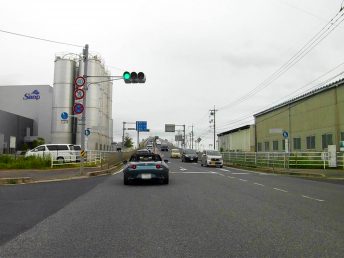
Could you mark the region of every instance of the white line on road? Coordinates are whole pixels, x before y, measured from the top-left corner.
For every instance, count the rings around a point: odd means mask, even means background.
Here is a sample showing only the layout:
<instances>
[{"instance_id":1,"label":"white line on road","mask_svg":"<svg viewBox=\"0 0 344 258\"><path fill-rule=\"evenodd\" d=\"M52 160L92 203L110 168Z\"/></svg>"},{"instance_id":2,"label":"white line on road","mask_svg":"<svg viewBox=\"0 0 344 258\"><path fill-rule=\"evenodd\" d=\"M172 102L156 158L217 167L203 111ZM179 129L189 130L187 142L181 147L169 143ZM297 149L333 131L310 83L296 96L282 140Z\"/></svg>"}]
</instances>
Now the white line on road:
<instances>
[{"instance_id":1,"label":"white line on road","mask_svg":"<svg viewBox=\"0 0 344 258\"><path fill-rule=\"evenodd\" d=\"M192 172L188 171L186 172L171 172L169 173L176 174L214 174L214 172Z\"/></svg>"},{"instance_id":2,"label":"white line on road","mask_svg":"<svg viewBox=\"0 0 344 258\"><path fill-rule=\"evenodd\" d=\"M121 170L113 173L112 175L115 175L120 173L124 171L123 170L122 168Z\"/></svg>"},{"instance_id":3,"label":"white line on road","mask_svg":"<svg viewBox=\"0 0 344 258\"><path fill-rule=\"evenodd\" d=\"M239 178L240 181L244 181L245 182L249 180L241 179Z\"/></svg>"},{"instance_id":4,"label":"white line on road","mask_svg":"<svg viewBox=\"0 0 344 258\"><path fill-rule=\"evenodd\" d=\"M250 174L248 173L240 173L242 172L238 173L239 172L235 173L231 173L234 175L241 175Z\"/></svg>"},{"instance_id":5,"label":"white line on road","mask_svg":"<svg viewBox=\"0 0 344 258\"><path fill-rule=\"evenodd\" d=\"M323 202L324 200L313 198L308 196L302 195L302 197L313 200L320 201L318 202Z\"/></svg>"},{"instance_id":6,"label":"white line on road","mask_svg":"<svg viewBox=\"0 0 344 258\"><path fill-rule=\"evenodd\" d=\"M218 168L218 169L222 171L228 172L230 171L226 169Z\"/></svg>"},{"instance_id":7,"label":"white line on road","mask_svg":"<svg viewBox=\"0 0 344 258\"><path fill-rule=\"evenodd\" d=\"M258 185L264 187L265 185L258 183L254 182L255 185Z\"/></svg>"},{"instance_id":8,"label":"white line on road","mask_svg":"<svg viewBox=\"0 0 344 258\"><path fill-rule=\"evenodd\" d=\"M182 171L185 171L188 170L182 167L180 167L181 172Z\"/></svg>"},{"instance_id":9,"label":"white line on road","mask_svg":"<svg viewBox=\"0 0 344 258\"><path fill-rule=\"evenodd\" d=\"M277 188L272 188L275 190L283 192L287 192L289 191Z\"/></svg>"},{"instance_id":10,"label":"white line on road","mask_svg":"<svg viewBox=\"0 0 344 258\"><path fill-rule=\"evenodd\" d=\"M228 178L235 179L237 177L227 176Z\"/></svg>"}]
</instances>

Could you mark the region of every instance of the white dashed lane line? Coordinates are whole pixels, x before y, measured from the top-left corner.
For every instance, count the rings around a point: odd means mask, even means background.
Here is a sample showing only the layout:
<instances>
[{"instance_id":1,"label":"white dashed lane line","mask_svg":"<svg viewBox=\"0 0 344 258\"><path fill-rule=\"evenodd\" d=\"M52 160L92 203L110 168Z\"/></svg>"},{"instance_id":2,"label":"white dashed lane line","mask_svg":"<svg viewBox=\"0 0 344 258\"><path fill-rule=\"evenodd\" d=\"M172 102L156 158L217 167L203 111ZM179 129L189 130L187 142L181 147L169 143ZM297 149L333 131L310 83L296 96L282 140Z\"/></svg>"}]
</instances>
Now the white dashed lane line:
<instances>
[{"instance_id":1,"label":"white dashed lane line","mask_svg":"<svg viewBox=\"0 0 344 258\"><path fill-rule=\"evenodd\" d=\"M235 179L237 177L227 176L228 178Z\"/></svg>"},{"instance_id":2,"label":"white dashed lane line","mask_svg":"<svg viewBox=\"0 0 344 258\"><path fill-rule=\"evenodd\" d=\"M309 199L321 202L325 201L326 200L316 199L318 198L313 198L308 196L302 195L303 198Z\"/></svg>"},{"instance_id":3,"label":"white dashed lane line","mask_svg":"<svg viewBox=\"0 0 344 258\"><path fill-rule=\"evenodd\" d=\"M250 173L244 173L240 172L238 173L231 173L234 175L245 175Z\"/></svg>"},{"instance_id":4,"label":"white dashed lane line","mask_svg":"<svg viewBox=\"0 0 344 258\"><path fill-rule=\"evenodd\" d=\"M229 172L229 170L225 169L219 168L219 170L227 172Z\"/></svg>"},{"instance_id":5,"label":"white dashed lane line","mask_svg":"<svg viewBox=\"0 0 344 258\"><path fill-rule=\"evenodd\" d=\"M265 185L255 182L252 184L258 185L264 187Z\"/></svg>"},{"instance_id":6,"label":"white dashed lane line","mask_svg":"<svg viewBox=\"0 0 344 258\"><path fill-rule=\"evenodd\" d=\"M272 188L275 190L283 192L288 192L288 191L283 189L277 188Z\"/></svg>"},{"instance_id":7,"label":"white dashed lane line","mask_svg":"<svg viewBox=\"0 0 344 258\"><path fill-rule=\"evenodd\" d=\"M241 179L239 177L240 182L241 181L247 182L249 180Z\"/></svg>"}]
</instances>

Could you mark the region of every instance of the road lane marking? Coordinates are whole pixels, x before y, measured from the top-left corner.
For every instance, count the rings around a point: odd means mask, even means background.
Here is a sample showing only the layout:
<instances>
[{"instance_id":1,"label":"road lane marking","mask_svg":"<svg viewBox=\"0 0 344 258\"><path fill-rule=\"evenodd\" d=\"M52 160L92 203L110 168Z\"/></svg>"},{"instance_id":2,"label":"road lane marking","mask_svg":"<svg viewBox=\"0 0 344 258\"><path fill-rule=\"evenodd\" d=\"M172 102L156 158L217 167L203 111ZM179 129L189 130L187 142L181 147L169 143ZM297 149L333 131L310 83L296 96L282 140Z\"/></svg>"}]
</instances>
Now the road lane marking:
<instances>
[{"instance_id":1,"label":"road lane marking","mask_svg":"<svg viewBox=\"0 0 344 258\"><path fill-rule=\"evenodd\" d=\"M214 172L194 172L188 171L186 172L171 172L169 173L176 174L214 174Z\"/></svg>"},{"instance_id":2,"label":"road lane marking","mask_svg":"<svg viewBox=\"0 0 344 258\"><path fill-rule=\"evenodd\" d=\"M318 201L321 202L326 201L324 200L313 198L308 196L302 195L303 198L305 198Z\"/></svg>"},{"instance_id":3,"label":"road lane marking","mask_svg":"<svg viewBox=\"0 0 344 258\"><path fill-rule=\"evenodd\" d=\"M255 182L252 184L258 185L264 187L265 185Z\"/></svg>"},{"instance_id":4,"label":"road lane marking","mask_svg":"<svg viewBox=\"0 0 344 258\"><path fill-rule=\"evenodd\" d=\"M188 170L182 167L180 167L181 172L182 171L185 171Z\"/></svg>"},{"instance_id":5,"label":"road lane marking","mask_svg":"<svg viewBox=\"0 0 344 258\"><path fill-rule=\"evenodd\" d=\"M118 171L113 173L112 175L115 175L123 172L123 169L122 169Z\"/></svg>"},{"instance_id":6,"label":"road lane marking","mask_svg":"<svg viewBox=\"0 0 344 258\"><path fill-rule=\"evenodd\" d=\"M240 182L241 181L247 182L249 180L241 179L239 177Z\"/></svg>"},{"instance_id":7,"label":"road lane marking","mask_svg":"<svg viewBox=\"0 0 344 258\"><path fill-rule=\"evenodd\" d=\"M229 170L225 169L219 168L219 170L227 172L229 172Z\"/></svg>"},{"instance_id":8,"label":"road lane marking","mask_svg":"<svg viewBox=\"0 0 344 258\"><path fill-rule=\"evenodd\" d=\"M283 189L277 188L272 188L275 190L283 192L288 192L288 191Z\"/></svg>"},{"instance_id":9,"label":"road lane marking","mask_svg":"<svg viewBox=\"0 0 344 258\"><path fill-rule=\"evenodd\" d=\"M248 173L243 173L239 172L241 173L237 172L239 173L231 173L234 175L241 175L250 174Z\"/></svg>"},{"instance_id":10,"label":"road lane marking","mask_svg":"<svg viewBox=\"0 0 344 258\"><path fill-rule=\"evenodd\" d=\"M227 176L228 178L235 179L237 177Z\"/></svg>"},{"instance_id":11,"label":"road lane marking","mask_svg":"<svg viewBox=\"0 0 344 258\"><path fill-rule=\"evenodd\" d=\"M219 173L215 173L221 176L226 176L224 175Z\"/></svg>"}]
</instances>

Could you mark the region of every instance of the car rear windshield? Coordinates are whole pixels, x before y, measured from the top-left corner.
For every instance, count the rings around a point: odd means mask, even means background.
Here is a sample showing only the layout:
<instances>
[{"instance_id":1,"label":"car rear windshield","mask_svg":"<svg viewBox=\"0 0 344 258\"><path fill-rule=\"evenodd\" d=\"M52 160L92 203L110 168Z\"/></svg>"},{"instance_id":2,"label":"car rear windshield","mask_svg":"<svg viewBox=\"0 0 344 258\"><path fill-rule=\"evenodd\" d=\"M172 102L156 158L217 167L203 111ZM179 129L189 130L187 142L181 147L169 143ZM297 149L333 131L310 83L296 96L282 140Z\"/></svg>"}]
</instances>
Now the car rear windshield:
<instances>
[{"instance_id":1,"label":"car rear windshield","mask_svg":"<svg viewBox=\"0 0 344 258\"><path fill-rule=\"evenodd\" d=\"M147 155L148 154L143 155L139 154L135 154L137 155L133 155L130 159L131 162L141 162L158 161L162 161L161 157L160 156L160 155L153 154Z\"/></svg>"},{"instance_id":2,"label":"car rear windshield","mask_svg":"<svg viewBox=\"0 0 344 258\"><path fill-rule=\"evenodd\" d=\"M221 156L221 154L217 151L207 151L207 155Z\"/></svg>"},{"instance_id":3,"label":"car rear windshield","mask_svg":"<svg viewBox=\"0 0 344 258\"><path fill-rule=\"evenodd\" d=\"M183 153L188 154L197 154L195 150L189 149L183 151L185 152Z\"/></svg>"}]
</instances>

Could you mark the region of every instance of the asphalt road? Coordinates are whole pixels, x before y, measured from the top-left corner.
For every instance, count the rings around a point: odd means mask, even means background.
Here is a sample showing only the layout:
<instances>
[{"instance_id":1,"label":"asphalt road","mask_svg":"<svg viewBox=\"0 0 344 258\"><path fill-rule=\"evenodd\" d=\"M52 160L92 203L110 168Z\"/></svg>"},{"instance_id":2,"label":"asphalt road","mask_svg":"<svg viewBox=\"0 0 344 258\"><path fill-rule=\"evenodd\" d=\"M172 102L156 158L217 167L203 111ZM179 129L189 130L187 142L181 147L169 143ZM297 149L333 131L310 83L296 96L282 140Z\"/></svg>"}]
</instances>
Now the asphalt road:
<instances>
[{"instance_id":1,"label":"asphalt road","mask_svg":"<svg viewBox=\"0 0 344 258\"><path fill-rule=\"evenodd\" d=\"M344 249L344 186L283 176L251 172L229 168L205 168L197 164L183 163L174 159L170 164L170 185L161 185L148 183L123 186L122 173L89 182L89 188L79 192L80 196L67 199L64 205L55 206L55 212L46 212L49 216L4 243L0 247L0 257L343 257ZM61 183L54 184L63 192L68 188L77 188L80 181L71 181L68 185ZM25 186L16 186L11 188L1 188L3 194L7 194L10 189L13 196ZM16 215L11 222L10 214L1 212L0 220L15 224ZM33 215L33 211L29 205L20 211ZM9 205L22 205L14 202ZM33 203L41 201L36 198ZM60 196L65 199L65 195Z\"/></svg>"}]
</instances>

